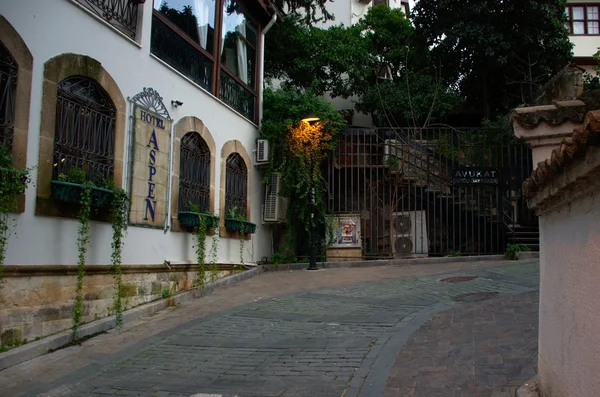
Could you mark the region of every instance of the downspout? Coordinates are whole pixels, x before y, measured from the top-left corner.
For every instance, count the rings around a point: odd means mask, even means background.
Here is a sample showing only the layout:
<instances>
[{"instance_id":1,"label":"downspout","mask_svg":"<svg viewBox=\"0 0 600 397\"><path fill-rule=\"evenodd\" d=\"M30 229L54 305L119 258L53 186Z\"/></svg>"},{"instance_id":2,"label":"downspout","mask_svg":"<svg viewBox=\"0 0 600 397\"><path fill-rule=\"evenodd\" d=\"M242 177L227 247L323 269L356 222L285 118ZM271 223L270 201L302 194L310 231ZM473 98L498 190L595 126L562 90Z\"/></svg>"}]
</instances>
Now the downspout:
<instances>
[{"instance_id":1,"label":"downspout","mask_svg":"<svg viewBox=\"0 0 600 397\"><path fill-rule=\"evenodd\" d=\"M265 45L265 36L270 29L275 23L278 17L278 12L271 2L269 6L273 12L273 16L269 22L261 32L260 51L260 62L259 66L260 68L259 83L258 81L259 95L258 99L259 101L259 117L258 122L259 128L262 124L263 110L263 102L264 80L264 67Z\"/></svg>"}]
</instances>

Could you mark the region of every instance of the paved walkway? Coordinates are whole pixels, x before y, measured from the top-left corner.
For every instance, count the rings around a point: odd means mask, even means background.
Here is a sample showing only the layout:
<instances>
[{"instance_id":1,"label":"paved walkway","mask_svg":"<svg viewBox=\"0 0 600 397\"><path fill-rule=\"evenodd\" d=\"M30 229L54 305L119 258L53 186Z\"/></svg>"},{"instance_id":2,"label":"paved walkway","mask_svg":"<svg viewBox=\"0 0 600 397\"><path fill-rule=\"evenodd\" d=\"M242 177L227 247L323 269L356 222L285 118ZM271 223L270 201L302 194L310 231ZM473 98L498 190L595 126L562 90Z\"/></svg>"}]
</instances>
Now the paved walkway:
<instances>
[{"instance_id":1,"label":"paved walkway","mask_svg":"<svg viewBox=\"0 0 600 397\"><path fill-rule=\"evenodd\" d=\"M0 388L6 395L83 396L119 395L142 396L190 396L202 393L224 396L285 396L478 395L506 395L511 387L528 379L536 349L522 350L535 345L536 299L538 284L538 261L514 263L460 263L454 264L268 273L222 290L212 295L128 325L124 330L110 333L0 372ZM472 279L443 279L460 275L477 276ZM475 304L472 300L495 297ZM486 335L496 335L494 345Z\"/></svg>"}]
</instances>

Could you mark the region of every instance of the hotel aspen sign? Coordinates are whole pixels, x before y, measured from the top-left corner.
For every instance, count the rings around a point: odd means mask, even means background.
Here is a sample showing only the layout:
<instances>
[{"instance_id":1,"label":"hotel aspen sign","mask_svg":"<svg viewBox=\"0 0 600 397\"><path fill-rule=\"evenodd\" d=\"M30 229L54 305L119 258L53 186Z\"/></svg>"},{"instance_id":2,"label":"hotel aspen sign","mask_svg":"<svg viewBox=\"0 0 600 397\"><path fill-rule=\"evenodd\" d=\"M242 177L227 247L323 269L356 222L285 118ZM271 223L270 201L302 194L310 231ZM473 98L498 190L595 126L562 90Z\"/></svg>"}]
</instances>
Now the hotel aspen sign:
<instances>
[{"instance_id":1,"label":"hotel aspen sign","mask_svg":"<svg viewBox=\"0 0 600 397\"><path fill-rule=\"evenodd\" d=\"M163 228L167 214L169 174L170 133L171 129L171 123L168 119L135 104L134 109L134 139L132 151L133 157L132 161L131 202L129 220L131 224Z\"/></svg>"}]
</instances>

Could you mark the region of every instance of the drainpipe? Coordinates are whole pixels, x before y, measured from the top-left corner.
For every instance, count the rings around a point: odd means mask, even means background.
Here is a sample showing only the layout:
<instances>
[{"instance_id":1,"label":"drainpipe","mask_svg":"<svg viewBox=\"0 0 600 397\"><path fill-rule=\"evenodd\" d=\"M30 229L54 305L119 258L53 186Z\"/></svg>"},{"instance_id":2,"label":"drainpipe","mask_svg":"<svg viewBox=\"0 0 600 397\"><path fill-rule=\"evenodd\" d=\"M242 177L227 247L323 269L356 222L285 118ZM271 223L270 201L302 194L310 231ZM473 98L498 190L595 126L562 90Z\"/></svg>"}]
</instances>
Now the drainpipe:
<instances>
[{"instance_id":1,"label":"drainpipe","mask_svg":"<svg viewBox=\"0 0 600 397\"><path fill-rule=\"evenodd\" d=\"M263 102L264 80L264 64L265 42L265 36L266 34L274 24L277 20L278 16L278 12L271 2L269 6L273 12L273 16L269 22L261 32L260 53L260 72L258 85L259 91L259 118L258 122L259 128L262 124L263 110Z\"/></svg>"}]
</instances>

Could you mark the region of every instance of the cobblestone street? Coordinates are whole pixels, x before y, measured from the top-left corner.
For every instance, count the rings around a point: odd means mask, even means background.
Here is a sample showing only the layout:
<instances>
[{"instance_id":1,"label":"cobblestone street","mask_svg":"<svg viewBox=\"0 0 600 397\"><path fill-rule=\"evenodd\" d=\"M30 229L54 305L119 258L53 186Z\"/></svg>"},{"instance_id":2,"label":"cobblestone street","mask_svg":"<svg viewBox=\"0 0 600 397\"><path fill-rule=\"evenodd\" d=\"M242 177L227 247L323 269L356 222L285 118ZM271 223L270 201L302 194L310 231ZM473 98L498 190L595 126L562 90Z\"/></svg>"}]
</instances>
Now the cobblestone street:
<instances>
[{"instance_id":1,"label":"cobblestone street","mask_svg":"<svg viewBox=\"0 0 600 397\"><path fill-rule=\"evenodd\" d=\"M362 272L379 272L375 280L328 286L324 285L309 290L256 299L252 303L224 309L163 330L110 354L100 355L92 363L33 390L22 390L15 379L10 383L8 378L17 368L0 372L0 386L19 395L72 396L192 396L200 393L227 396L507 396L535 374L537 339L537 296L539 273L537 261L519 261L480 267L466 266L446 273L399 276L392 267L363 269ZM315 272L277 272L258 277L287 277L292 284L295 276L308 277L353 271L360 275L361 269L339 269ZM45 359L39 358L40 364L25 363L20 365L23 371L40 369ZM69 360L68 348L52 354L65 354L63 360ZM243 288L247 280L228 290ZM199 304L210 296L193 303Z\"/></svg>"}]
</instances>

